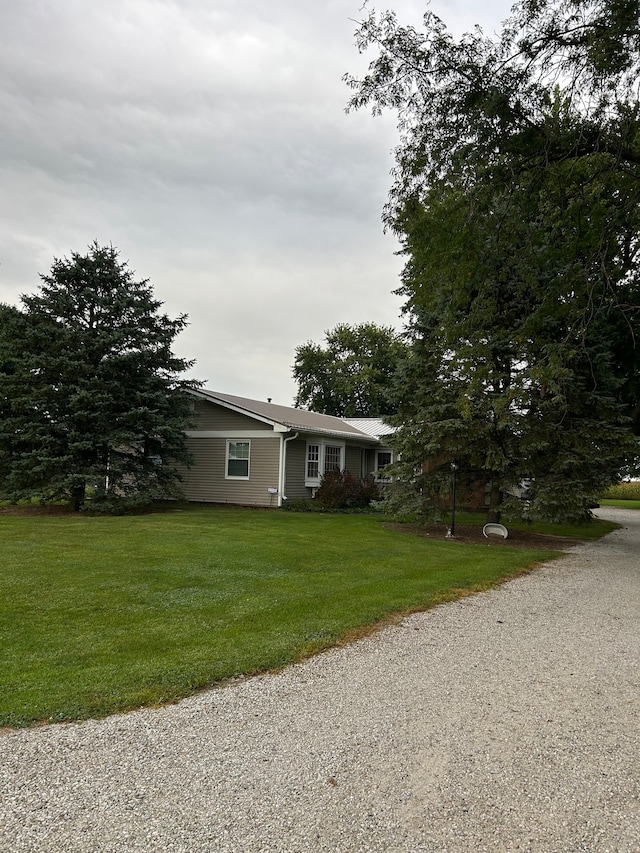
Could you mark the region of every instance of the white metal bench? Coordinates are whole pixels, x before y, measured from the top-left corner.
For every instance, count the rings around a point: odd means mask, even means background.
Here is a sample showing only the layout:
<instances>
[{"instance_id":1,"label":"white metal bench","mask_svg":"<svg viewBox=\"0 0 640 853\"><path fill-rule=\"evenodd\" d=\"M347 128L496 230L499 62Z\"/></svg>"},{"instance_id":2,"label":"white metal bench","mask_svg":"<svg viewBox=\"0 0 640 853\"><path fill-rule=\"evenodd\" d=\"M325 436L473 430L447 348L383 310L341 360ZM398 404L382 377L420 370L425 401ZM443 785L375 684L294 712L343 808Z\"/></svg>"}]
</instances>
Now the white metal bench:
<instances>
[{"instance_id":1,"label":"white metal bench","mask_svg":"<svg viewBox=\"0 0 640 853\"><path fill-rule=\"evenodd\" d=\"M508 532L507 528L503 525L498 523L486 523L483 528L483 535L487 538L492 535L496 536L500 536L505 539L508 538Z\"/></svg>"}]
</instances>

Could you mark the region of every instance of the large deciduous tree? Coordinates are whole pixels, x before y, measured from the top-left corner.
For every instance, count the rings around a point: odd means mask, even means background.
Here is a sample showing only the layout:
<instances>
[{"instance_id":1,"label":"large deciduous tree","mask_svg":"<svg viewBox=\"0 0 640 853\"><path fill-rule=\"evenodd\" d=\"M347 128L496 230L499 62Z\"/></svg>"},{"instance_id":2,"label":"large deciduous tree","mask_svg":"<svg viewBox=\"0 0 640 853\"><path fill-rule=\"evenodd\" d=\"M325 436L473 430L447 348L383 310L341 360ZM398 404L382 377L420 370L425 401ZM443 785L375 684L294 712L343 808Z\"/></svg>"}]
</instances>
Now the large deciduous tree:
<instances>
[{"instance_id":1,"label":"large deciduous tree","mask_svg":"<svg viewBox=\"0 0 640 853\"><path fill-rule=\"evenodd\" d=\"M376 417L389 414L394 409L389 397L390 383L400 361L406 352L406 345L393 328L368 322L353 326L343 323L325 333L325 344L316 344L310 341L296 348L293 376L299 385L295 405L320 413L341 417Z\"/></svg>"},{"instance_id":2,"label":"large deciduous tree","mask_svg":"<svg viewBox=\"0 0 640 853\"><path fill-rule=\"evenodd\" d=\"M198 384L180 377L194 363L177 357L171 352L174 339L187 323L184 314L173 320L159 310L162 303L155 299L149 281L138 281L114 248L93 243L85 256L73 252L70 259L55 259L50 274L41 276L40 292L22 297L23 310L5 306L1 308L0 358L0 492L11 500L37 497L43 500L67 499L77 510L83 506L90 487L94 506L148 501L178 494L176 462L189 464L184 433L190 410L188 390Z\"/></svg>"},{"instance_id":3,"label":"large deciduous tree","mask_svg":"<svg viewBox=\"0 0 640 853\"><path fill-rule=\"evenodd\" d=\"M401 479L407 501L427 503L449 485L452 459L469 478L491 483L490 518L498 519L503 496L522 479L532 480L530 514L554 518L586 518L595 494L638 452L638 423L640 300L638 257L640 227L639 3L626 0L523 0L497 41L477 30L456 42L436 15L426 13L423 32L399 26L394 13L370 14L357 31L361 50L374 45L379 52L364 80L348 80L355 90L350 107L396 108L401 135L394 180L383 219L398 234L407 259L400 286L412 348L395 388Z\"/></svg>"}]
</instances>

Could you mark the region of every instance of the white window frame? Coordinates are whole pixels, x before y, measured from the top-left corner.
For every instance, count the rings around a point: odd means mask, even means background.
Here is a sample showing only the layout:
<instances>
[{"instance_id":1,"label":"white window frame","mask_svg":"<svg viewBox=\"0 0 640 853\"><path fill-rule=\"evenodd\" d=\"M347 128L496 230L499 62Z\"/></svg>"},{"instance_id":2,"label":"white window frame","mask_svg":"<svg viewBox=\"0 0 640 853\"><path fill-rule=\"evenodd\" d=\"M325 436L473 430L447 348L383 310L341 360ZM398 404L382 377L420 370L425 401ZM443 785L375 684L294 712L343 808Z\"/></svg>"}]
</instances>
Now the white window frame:
<instances>
[{"instance_id":1,"label":"white window frame","mask_svg":"<svg viewBox=\"0 0 640 853\"><path fill-rule=\"evenodd\" d=\"M383 448L379 449L376 449L375 464L374 478L376 482L384 483L388 482L392 479L389 474L383 475L380 474L380 469L385 467L389 464L392 464L394 460L393 452L387 448ZM390 456L390 462L381 465L379 460L380 454L384 454Z\"/></svg>"},{"instance_id":2,"label":"white window frame","mask_svg":"<svg viewBox=\"0 0 640 853\"><path fill-rule=\"evenodd\" d=\"M321 467L321 457L322 455L320 442L307 442L305 457L305 482L319 483ZM317 475L313 476L309 474L310 465L313 465L317 471ZM311 458L310 454L313 447L313 458Z\"/></svg>"},{"instance_id":3,"label":"white window frame","mask_svg":"<svg viewBox=\"0 0 640 853\"><path fill-rule=\"evenodd\" d=\"M324 439L307 440L305 452L305 487L318 488L325 470L325 456L327 447L334 447L340 449L340 456L339 467L341 471L345 469L345 443L338 440ZM318 475L315 477L308 477L309 451L309 447L318 447Z\"/></svg>"},{"instance_id":4,"label":"white window frame","mask_svg":"<svg viewBox=\"0 0 640 853\"><path fill-rule=\"evenodd\" d=\"M251 440L244 438L239 439L226 439L225 460L225 479L234 480L241 480L246 481L250 479L251 457ZM231 461L230 451L231 445L235 445L237 444L244 444L248 445L247 470L247 474L245 475L229 474L229 463Z\"/></svg>"}]
</instances>

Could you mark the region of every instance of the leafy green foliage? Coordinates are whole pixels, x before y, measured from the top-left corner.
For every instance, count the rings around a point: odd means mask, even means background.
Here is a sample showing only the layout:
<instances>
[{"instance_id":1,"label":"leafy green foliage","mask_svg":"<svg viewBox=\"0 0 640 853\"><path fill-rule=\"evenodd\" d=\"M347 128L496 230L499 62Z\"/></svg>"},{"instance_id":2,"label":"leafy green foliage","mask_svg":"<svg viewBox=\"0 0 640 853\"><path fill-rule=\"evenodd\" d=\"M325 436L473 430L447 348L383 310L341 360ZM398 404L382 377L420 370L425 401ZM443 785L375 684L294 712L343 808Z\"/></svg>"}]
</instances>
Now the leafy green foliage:
<instances>
[{"instance_id":1,"label":"leafy green foliage","mask_svg":"<svg viewBox=\"0 0 640 853\"><path fill-rule=\"evenodd\" d=\"M67 499L80 509L90 489L94 506L114 506L125 502L136 504L178 494L175 462L189 463L183 435L190 411L186 390L198 384L179 377L193 363L175 357L171 350L173 340L186 324L184 315L174 320L162 313L148 281L137 281L113 247L100 247L94 242L85 256L73 252L70 259L56 259L37 294L22 296L23 311L3 306L0 336L0 492L12 501L36 496L45 500Z\"/></svg>"},{"instance_id":2,"label":"leafy green foliage","mask_svg":"<svg viewBox=\"0 0 640 853\"><path fill-rule=\"evenodd\" d=\"M318 489L315 496L315 501L325 508L335 509L354 508L363 508L380 499L380 489L372 477L357 478L347 470L330 470L323 475Z\"/></svg>"},{"instance_id":3,"label":"leafy green foliage","mask_svg":"<svg viewBox=\"0 0 640 853\"><path fill-rule=\"evenodd\" d=\"M369 323L357 325L339 324L326 333L324 346L309 342L297 347L293 372L298 388L295 405L320 413L341 417L376 417L390 413L392 409L388 393L389 384L399 362L406 351L406 346L392 328Z\"/></svg>"},{"instance_id":4,"label":"leafy green foliage","mask_svg":"<svg viewBox=\"0 0 640 853\"><path fill-rule=\"evenodd\" d=\"M361 50L373 45L380 51L363 80L349 80L356 92L350 106L397 109L402 140L384 221L398 234L407 259L400 286L412 349L395 383L397 474L409 505L437 503L453 459L467 477L484 477L491 490L489 518L497 521L504 495L524 479L532 483L526 511L535 517L576 521L588 517L596 495L638 454L640 379L640 280L637 261L640 242L640 109L637 97L639 3L523 2L497 42L476 31L456 42L436 16L427 12L424 32L399 26L394 13L368 16L358 31Z\"/></svg>"}]
</instances>

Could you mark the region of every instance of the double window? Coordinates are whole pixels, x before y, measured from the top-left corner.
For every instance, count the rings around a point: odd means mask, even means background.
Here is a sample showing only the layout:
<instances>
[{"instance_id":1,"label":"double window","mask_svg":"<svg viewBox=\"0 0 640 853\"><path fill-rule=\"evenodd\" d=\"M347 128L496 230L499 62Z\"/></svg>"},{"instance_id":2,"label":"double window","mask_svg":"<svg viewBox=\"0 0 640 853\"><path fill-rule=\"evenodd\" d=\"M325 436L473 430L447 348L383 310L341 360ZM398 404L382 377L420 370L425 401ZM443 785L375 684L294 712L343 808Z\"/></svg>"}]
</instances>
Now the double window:
<instances>
[{"instance_id":1,"label":"double window","mask_svg":"<svg viewBox=\"0 0 640 853\"><path fill-rule=\"evenodd\" d=\"M307 443L305 485L314 487L319 485L321 477L329 471L340 470L344 469L344 445L320 441Z\"/></svg>"},{"instance_id":2,"label":"double window","mask_svg":"<svg viewBox=\"0 0 640 853\"><path fill-rule=\"evenodd\" d=\"M250 441L241 441L227 440L226 445L226 479L249 479L250 465Z\"/></svg>"}]
</instances>

